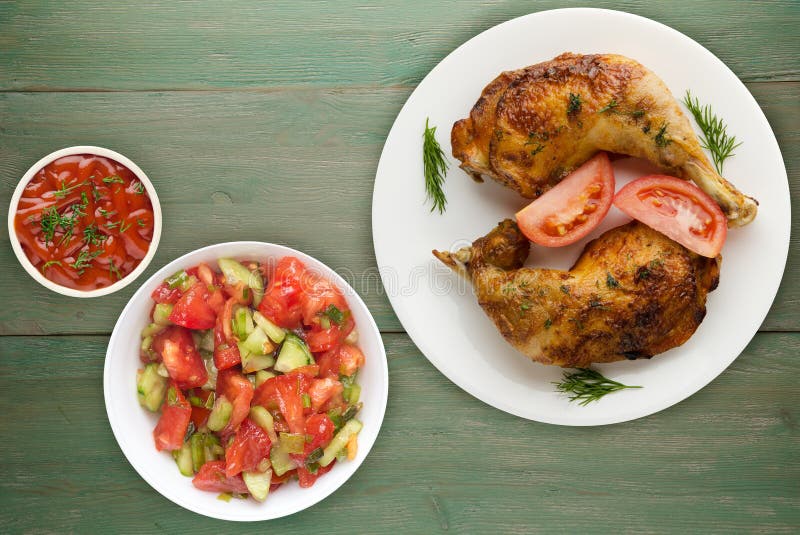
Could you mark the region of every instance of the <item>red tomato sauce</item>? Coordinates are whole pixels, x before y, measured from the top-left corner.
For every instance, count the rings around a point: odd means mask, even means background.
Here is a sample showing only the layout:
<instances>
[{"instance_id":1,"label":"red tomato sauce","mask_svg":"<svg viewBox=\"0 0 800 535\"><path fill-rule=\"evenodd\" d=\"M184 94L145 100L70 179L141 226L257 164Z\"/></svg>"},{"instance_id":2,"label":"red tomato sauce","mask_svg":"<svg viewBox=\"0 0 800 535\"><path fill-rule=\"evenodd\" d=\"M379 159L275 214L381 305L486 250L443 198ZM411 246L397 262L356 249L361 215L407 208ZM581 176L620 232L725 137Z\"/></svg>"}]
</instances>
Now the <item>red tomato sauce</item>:
<instances>
[{"instance_id":1,"label":"red tomato sauce","mask_svg":"<svg viewBox=\"0 0 800 535\"><path fill-rule=\"evenodd\" d=\"M85 291L107 287L123 278L136 268L147 253L153 236L154 216L151 201L144 187L133 172L123 165L111 159L91 154L60 157L38 171L26 186L17 207L15 217L15 229L22 248L30 261L46 278L59 285Z\"/></svg>"}]
</instances>

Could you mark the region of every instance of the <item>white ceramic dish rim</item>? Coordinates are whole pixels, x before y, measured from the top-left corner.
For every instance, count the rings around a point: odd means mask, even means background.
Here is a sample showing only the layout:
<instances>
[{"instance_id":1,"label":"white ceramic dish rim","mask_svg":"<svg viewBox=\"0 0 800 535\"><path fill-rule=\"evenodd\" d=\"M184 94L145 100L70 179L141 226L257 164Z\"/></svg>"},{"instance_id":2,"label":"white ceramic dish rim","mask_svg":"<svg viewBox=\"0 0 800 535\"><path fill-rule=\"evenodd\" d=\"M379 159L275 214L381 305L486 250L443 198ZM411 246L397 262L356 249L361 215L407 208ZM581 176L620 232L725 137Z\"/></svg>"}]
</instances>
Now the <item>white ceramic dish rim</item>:
<instances>
[{"instance_id":1,"label":"white ceramic dish rim","mask_svg":"<svg viewBox=\"0 0 800 535\"><path fill-rule=\"evenodd\" d=\"M405 303L389 292L388 296L395 312L412 339L429 361L444 375L465 391L485 403L505 412L527 419L555 425L578 426L591 426L615 424L647 416L665 409L689 397L707 385L726 369L746 347L750 339L740 344L727 361L717 369L698 378L686 388L678 389L659 403L643 407L635 407L623 412L595 418L590 421L560 418L556 415L543 415L531 416L527 411L488 392L480 383L452 372L435 354L429 341L422 337L413 335L409 326L414 326L413 313ZM648 18L621 11L595 8L562 8L531 13L500 23L474 36L460 45L438 63L423 79L400 110L387 137L377 171L380 176L386 149L398 135L398 118L420 98L418 88L442 69L450 57L478 46L478 38L490 33L502 33L503 29L525 24L529 19L542 16L579 15L601 16L608 15L627 18L683 39L700 55L711 58L720 65L734 83L739 84L754 107L760 109L758 103L731 69L704 47L689 37L668 26ZM787 246L782 256L782 268L774 284L769 288L770 302L773 302L783 276L788 255L788 240L791 230L791 215L787 222L786 237ZM373 238L376 258L380 266L383 248L390 247L390 243L382 243L379 235L373 227ZM373 193L373 226L376 219L376 197L379 191L377 186ZM773 133L769 142L775 152L780 155L780 149ZM782 157L778 163L783 179L788 179ZM768 306L759 317L759 324L763 323L768 311ZM384 277L385 270L380 270L384 285L392 283ZM762 117L770 132L772 131L762 113ZM497 343L505 343L500 338Z\"/></svg>"},{"instance_id":2,"label":"white ceramic dish rim","mask_svg":"<svg viewBox=\"0 0 800 535\"><path fill-rule=\"evenodd\" d=\"M385 349L380 331L370 311L359 295L339 274L322 262L308 255L287 246L267 242L237 241L214 244L187 253L171 261L155 273L136 291L120 314L108 343L104 367L104 400L110 425L116 440L129 462L141 477L154 489L174 503L196 513L218 519L236 521L255 521L270 520L290 515L312 506L326 498L340 487L355 473L374 445L382 425L388 400L388 364ZM121 324L136 301L150 296L145 292L154 280L161 280L172 274L181 264L191 265L190 259L211 251L242 247L255 248L265 246L275 248L283 256L292 256L300 259L309 266L321 269L323 275L345 291L352 310L354 303L366 313L367 325L360 321L358 327L361 338L367 328L374 334L378 353L367 355L368 362L379 363L383 388L380 389L378 405L379 413L375 421L364 421L365 429L370 426L374 431L369 440L359 440L359 457L339 467L349 470L348 475L337 485L316 494L312 499L298 504L275 515L254 515L250 516L214 514L200 508L190 499L190 495L164 490L148 467L132 461L128 450L137 447L128 441L112 412L111 389L109 383L113 359L111 351L121 330ZM316 487L302 491L311 498ZM163 454L152 447L153 454ZM234 506L229 509L235 512L235 503L228 503Z\"/></svg>"},{"instance_id":3,"label":"white ceramic dish rim","mask_svg":"<svg viewBox=\"0 0 800 535\"><path fill-rule=\"evenodd\" d=\"M53 152L43 157L27 170L18 184L12 196L9 207L8 224L9 238L16 257L28 274L41 285L57 293L72 297L87 298L108 295L125 287L141 275L148 266L155 254L159 243L162 227L162 216L160 204L155 188L145 173L131 160L118 152L98 146L81 145L68 147ZM145 256L133 271L112 285L102 288L86 291L65 287L49 280L33 266L23 250L17 236L14 221L18 203L26 186L37 172L45 166L59 158L79 154L92 154L112 159L130 169L143 184L152 204L154 216L153 236L148 251Z\"/></svg>"}]
</instances>

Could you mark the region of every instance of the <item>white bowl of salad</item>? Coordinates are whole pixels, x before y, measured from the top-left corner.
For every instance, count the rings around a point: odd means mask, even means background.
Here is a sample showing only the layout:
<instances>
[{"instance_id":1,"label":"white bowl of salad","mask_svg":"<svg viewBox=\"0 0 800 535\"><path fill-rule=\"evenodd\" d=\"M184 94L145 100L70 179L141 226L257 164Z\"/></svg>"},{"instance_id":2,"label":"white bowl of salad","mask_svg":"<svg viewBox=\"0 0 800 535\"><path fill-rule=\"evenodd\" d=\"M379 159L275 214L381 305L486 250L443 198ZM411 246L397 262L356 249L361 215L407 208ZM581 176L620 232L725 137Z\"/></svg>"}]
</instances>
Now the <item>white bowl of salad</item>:
<instances>
[{"instance_id":1,"label":"white bowl of salad","mask_svg":"<svg viewBox=\"0 0 800 535\"><path fill-rule=\"evenodd\" d=\"M388 367L380 333L365 304L347 282L320 261L285 246L259 242L231 242L209 246L184 255L165 266L139 288L120 315L109 342L104 369L104 396L110 424L122 451L139 474L160 493L182 507L209 517L239 521L267 520L289 515L315 504L342 486L361 464L375 442L383 419L388 396Z\"/></svg>"}]
</instances>

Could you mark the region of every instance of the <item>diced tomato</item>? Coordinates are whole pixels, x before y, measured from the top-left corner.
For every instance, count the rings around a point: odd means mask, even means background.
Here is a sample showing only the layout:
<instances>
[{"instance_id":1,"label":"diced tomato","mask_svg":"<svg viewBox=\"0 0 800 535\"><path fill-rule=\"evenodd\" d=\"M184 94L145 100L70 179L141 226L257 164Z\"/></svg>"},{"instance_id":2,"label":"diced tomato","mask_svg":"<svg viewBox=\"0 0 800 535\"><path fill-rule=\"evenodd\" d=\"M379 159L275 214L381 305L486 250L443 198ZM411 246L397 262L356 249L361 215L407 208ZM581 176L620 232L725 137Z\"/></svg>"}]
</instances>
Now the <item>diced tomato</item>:
<instances>
[{"instance_id":1,"label":"diced tomato","mask_svg":"<svg viewBox=\"0 0 800 535\"><path fill-rule=\"evenodd\" d=\"M338 378L340 365L339 349L338 347L325 352L316 358L316 362L320 369L319 376L322 377L329 377Z\"/></svg>"},{"instance_id":2,"label":"diced tomato","mask_svg":"<svg viewBox=\"0 0 800 535\"><path fill-rule=\"evenodd\" d=\"M305 325L319 324L319 314L323 313L331 306L336 307L340 312L345 313L349 311L349 309L342 293L329 281L315 274L309 273L303 280L303 290L299 298L302 311L303 321Z\"/></svg>"},{"instance_id":3,"label":"diced tomato","mask_svg":"<svg viewBox=\"0 0 800 535\"><path fill-rule=\"evenodd\" d=\"M227 295L241 305L249 305L252 300L252 292L248 286L242 282L240 282L234 285L228 284L224 284L224 290Z\"/></svg>"},{"instance_id":4,"label":"diced tomato","mask_svg":"<svg viewBox=\"0 0 800 535\"><path fill-rule=\"evenodd\" d=\"M197 430L205 424L210 413L210 410L193 404L190 401L192 413L191 414L191 420ZM190 391L190 397L195 396L203 402L207 401L211 394L211 391L200 389L198 388Z\"/></svg>"},{"instance_id":5,"label":"diced tomato","mask_svg":"<svg viewBox=\"0 0 800 535\"><path fill-rule=\"evenodd\" d=\"M181 292L179 288L171 288L165 281L152 292L151 297L155 303L160 303L158 304L166 303L173 304L178 301L181 296Z\"/></svg>"},{"instance_id":6,"label":"diced tomato","mask_svg":"<svg viewBox=\"0 0 800 535\"><path fill-rule=\"evenodd\" d=\"M615 184L613 169L607 154L600 152L571 173L552 188L516 214L516 220L521 231L528 239L538 244L549 247L558 247L571 244L581 239L598 226L609 210L614 196Z\"/></svg>"},{"instance_id":7,"label":"diced tomato","mask_svg":"<svg viewBox=\"0 0 800 535\"><path fill-rule=\"evenodd\" d=\"M177 384L173 381L169 386L165 403L162 405L160 418L153 432L155 446L158 451L178 449L182 446L191 416L191 406L184 396Z\"/></svg>"},{"instance_id":8,"label":"diced tomato","mask_svg":"<svg viewBox=\"0 0 800 535\"><path fill-rule=\"evenodd\" d=\"M331 470L337 461L335 460L325 467L319 467L314 475L304 466L299 466L296 470L300 487L305 488L313 486L317 479Z\"/></svg>"},{"instance_id":9,"label":"diced tomato","mask_svg":"<svg viewBox=\"0 0 800 535\"><path fill-rule=\"evenodd\" d=\"M208 376L205 364L195 345L190 331L180 326L170 326L155 337L152 345L153 349L159 352L170 377L177 383L180 388L185 389L202 386L207 382Z\"/></svg>"},{"instance_id":10,"label":"diced tomato","mask_svg":"<svg viewBox=\"0 0 800 535\"><path fill-rule=\"evenodd\" d=\"M213 286L214 290L210 292L207 302L208 306L214 311L215 316L218 316L222 311L224 307L226 299L223 291Z\"/></svg>"},{"instance_id":11,"label":"diced tomato","mask_svg":"<svg viewBox=\"0 0 800 535\"><path fill-rule=\"evenodd\" d=\"M279 409L285 420L289 430L293 433L304 433L304 422L302 400L302 395L308 391L309 379L307 375L296 373L292 373L271 378L264 382L256 391L253 397L253 403L261 405L270 410Z\"/></svg>"},{"instance_id":12,"label":"diced tomato","mask_svg":"<svg viewBox=\"0 0 800 535\"><path fill-rule=\"evenodd\" d=\"M342 335L341 330L338 326L333 325L328 329L322 330L318 326L305 333L305 340L311 352L316 353L327 351L336 347L344 337Z\"/></svg>"},{"instance_id":13,"label":"diced tomato","mask_svg":"<svg viewBox=\"0 0 800 535\"><path fill-rule=\"evenodd\" d=\"M330 399L343 391L343 386L341 382L331 377L326 377L319 379L315 379L309 387L308 394L311 399L311 409L316 412Z\"/></svg>"},{"instance_id":14,"label":"diced tomato","mask_svg":"<svg viewBox=\"0 0 800 535\"><path fill-rule=\"evenodd\" d=\"M254 392L253 387L249 380L244 376L238 368L229 368L218 372L217 381L217 396L224 396L232 403L233 407L231 417L222 434L229 434L236 431L241 423L248 415Z\"/></svg>"},{"instance_id":15,"label":"diced tomato","mask_svg":"<svg viewBox=\"0 0 800 535\"><path fill-rule=\"evenodd\" d=\"M305 430L306 435L312 437L311 441L306 443L304 452L306 456L317 448L321 447L323 448L329 444L333 437L335 426L332 420L325 414L313 414L306 419Z\"/></svg>"},{"instance_id":16,"label":"diced tomato","mask_svg":"<svg viewBox=\"0 0 800 535\"><path fill-rule=\"evenodd\" d=\"M263 429L246 417L239 427L231 444L226 449L226 476L230 477L246 470L253 470L264 458L270 456L271 442L267 434Z\"/></svg>"},{"instance_id":17,"label":"diced tomato","mask_svg":"<svg viewBox=\"0 0 800 535\"><path fill-rule=\"evenodd\" d=\"M224 460L207 462L202 466L194 478L192 482L195 487L201 490L214 492L247 493L248 490L240 473L229 478L225 473L226 463Z\"/></svg>"},{"instance_id":18,"label":"diced tomato","mask_svg":"<svg viewBox=\"0 0 800 535\"><path fill-rule=\"evenodd\" d=\"M217 369L222 370L228 369L241 363L241 356L237 345L228 345L226 342L216 347L214 353L214 362Z\"/></svg>"},{"instance_id":19,"label":"diced tomato","mask_svg":"<svg viewBox=\"0 0 800 535\"><path fill-rule=\"evenodd\" d=\"M356 346L349 344L343 344L339 349L339 362L340 360L339 373L342 375L349 376L354 374L359 368L363 367L365 361L365 357L362 351Z\"/></svg>"},{"instance_id":20,"label":"diced tomato","mask_svg":"<svg viewBox=\"0 0 800 535\"><path fill-rule=\"evenodd\" d=\"M216 279L214 271L206 263L202 263L197 266L197 276L199 280L208 286L216 284Z\"/></svg>"},{"instance_id":21,"label":"diced tomato","mask_svg":"<svg viewBox=\"0 0 800 535\"><path fill-rule=\"evenodd\" d=\"M280 259L265 291L265 295L259 305L259 311L273 322L284 328L292 328L296 327L302 315L299 301L299 297L302 291L302 280L306 271L304 264L298 259L291 257L285 257Z\"/></svg>"},{"instance_id":22,"label":"diced tomato","mask_svg":"<svg viewBox=\"0 0 800 535\"><path fill-rule=\"evenodd\" d=\"M296 368L291 373L302 374L311 377L316 377L319 373L319 366L315 364L313 365L308 365Z\"/></svg>"},{"instance_id":23,"label":"diced tomato","mask_svg":"<svg viewBox=\"0 0 800 535\"><path fill-rule=\"evenodd\" d=\"M727 219L717 203L709 196L689 181L663 175L650 175L638 179L628 184L619 191L614 200L614 205L629 216L642 222L679 243L688 249L700 255L713 258L719 254L724 244L727 233Z\"/></svg>"},{"instance_id":24,"label":"diced tomato","mask_svg":"<svg viewBox=\"0 0 800 535\"><path fill-rule=\"evenodd\" d=\"M215 326L216 315L211 307L208 303L209 295L208 289L204 283L198 282L193 285L174 305L172 312L169 317L170 321L177 325L196 330L201 329L209 329Z\"/></svg>"}]
</instances>

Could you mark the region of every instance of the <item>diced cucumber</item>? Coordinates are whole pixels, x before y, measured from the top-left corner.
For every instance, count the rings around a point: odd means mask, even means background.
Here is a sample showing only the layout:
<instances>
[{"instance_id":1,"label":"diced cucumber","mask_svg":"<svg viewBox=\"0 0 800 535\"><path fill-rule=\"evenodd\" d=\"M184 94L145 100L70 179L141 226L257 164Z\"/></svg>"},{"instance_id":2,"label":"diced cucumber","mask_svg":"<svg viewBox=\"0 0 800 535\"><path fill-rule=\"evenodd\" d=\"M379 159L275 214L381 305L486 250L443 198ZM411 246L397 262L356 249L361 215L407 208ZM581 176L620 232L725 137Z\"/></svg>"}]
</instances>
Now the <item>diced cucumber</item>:
<instances>
[{"instance_id":1,"label":"diced cucumber","mask_svg":"<svg viewBox=\"0 0 800 535\"><path fill-rule=\"evenodd\" d=\"M139 402L142 406L153 412L158 411L164 399L167 388L167 379L158 374L158 364L152 363L146 365L144 369L137 372L137 390Z\"/></svg>"},{"instance_id":2,"label":"diced cucumber","mask_svg":"<svg viewBox=\"0 0 800 535\"><path fill-rule=\"evenodd\" d=\"M185 270L181 270L165 280L170 288L179 288L182 292L186 292L197 281L196 277L189 275Z\"/></svg>"},{"instance_id":3,"label":"diced cucumber","mask_svg":"<svg viewBox=\"0 0 800 535\"><path fill-rule=\"evenodd\" d=\"M250 353L243 356L242 360L243 372L247 374L253 373L271 367L275 364L275 358L271 355L258 355ZM255 385L255 378L254 380L254 387Z\"/></svg>"},{"instance_id":4,"label":"diced cucumber","mask_svg":"<svg viewBox=\"0 0 800 535\"><path fill-rule=\"evenodd\" d=\"M143 338L142 338L140 347L141 351L146 352L150 350L152 344L153 338L152 336L148 336Z\"/></svg>"},{"instance_id":5,"label":"diced cucumber","mask_svg":"<svg viewBox=\"0 0 800 535\"><path fill-rule=\"evenodd\" d=\"M344 342L351 345L356 345L358 341L358 333L357 328L354 327L345 339Z\"/></svg>"},{"instance_id":6,"label":"diced cucumber","mask_svg":"<svg viewBox=\"0 0 800 535\"><path fill-rule=\"evenodd\" d=\"M269 320L258 311L253 311L253 319L258 326L264 331L273 342L277 344L282 342L286 335L286 331Z\"/></svg>"},{"instance_id":7,"label":"diced cucumber","mask_svg":"<svg viewBox=\"0 0 800 535\"><path fill-rule=\"evenodd\" d=\"M232 413L233 405L224 396L220 396L215 401L214 407L209 415L206 426L213 431L221 431L228 423Z\"/></svg>"},{"instance_id":8,"label":"diced cucumber","mask_svg":"<svg viewBox=\"0 0 800 535\"><path fill-rule=\"evenodd\" d=\"M274 368L278 372L286 373L303 366L316 364L306 344L297 336L291 333L287 333Z\"/></svg>"},{"instance_id":9,"label":"diced cucumber","mask_svg":"<svg viewBox=\"0 0 800 535\"><path fill-rule=\"evenodd\" d=\"M204 450L205 434L197 433L191 436L190 442L191 456L193 469L195 472L199 471L202 466L206 462Z\"/></svg>"},{"instance_id":10,"label":"diced cucumber","mask_svg":"<svg viewBox=\"0 0 800 535\"><path fill-rule=\"evenodd\" d=\"M166 326L171 324L169 317L171 314L173 309L173 305L168 303L159 303L155 305L153 312L153 321L155 324L162 325Z\"/></svg>"},{"instance_id":11,"label":"diced cucumber","mask_svg":"<svg viewBox=\"0 0 800 535\"><path fill-rule=\"evenodd\" d=\"M236 310L232 319L232 326L233 332L238 339L243 340L254 330L255 326L253 322L252 315L248 307L241 307Z\"/></svg>"},{"instance_id":12,"label":"diced cucumber","mask_svg":"<svg viewBox=\"0 0 800 535\"><path fill-rule=\"evenodd\" d=\"M287 453L294 454L298 454L303 453L305 445L305 434L298 434L282 432L279 435L279 441L282 447Z\"/></svg>"},{"instance_id":13,"label":"diced cucumber","mask_svg":"<svg viewBox=\"0 0 800 535\"><path fill-rule=\"evenodd\" d=\"M201 351L208 376L208 379L205 385L201 386L203 390L216 390L216 385L218 371L214 363L213 354L205 355L206 351Z\"/></svg>"},{"instance_id":14,"label":"diced cucumber","mask_svg":"<svg viewBox=\"0 0 800 535\"><path fill-rule=\"evenodd\" d=\"M345 424L333 438L325 449L322 457L319 461L320 466L324 467L329 465L346 446L351 437L356 434L362 429L363 425L359 420L351 419Z\"/></svg>"},{"instance_id":15,"label":"diced cucumber","mask_svg":"<svg viewBox=\"0 0 800 535\"><path fill-rule=\"evenodd\" d=\"M155 323L151 323L146 327L142 330L141 334L142 338L151 337L157 334L166 329L166 325L162 325Z\"/></svg>"},{"instance_id":16,"label":"diced cucumber","mask_svg":"<svg viewBox=\"0 0 800 535\"><path fill-rule=\"evenodd\" d=\"M198 348L203 351L213 352L215 348L214 345L214 334L213 329L209 329L202 332Z\"/></svg>"},{"instance_id":17,"label":"diced cucumber","mask_svg":"<svg viewBox=\"0 0 800 535\"><path fill-rule=\"evenodd\" d=\"M276 374L266 370L261 369L256 373L255 386L257 387L264 383L267 380L276 376Z\"/></svg>"},{"instance_id":18,"label":"diced cucumber","mask_svg":"<svg viewBox=\"0 0 800 535\"><path fill-rule=\"evenodd\" d=\"M249 416L256 424L266 431L272 443L275 444L279 441L274 429L274 419L272 415L264 406L257 405L250 408Z\"/></svg>"},{"instance_id":19,"label":"diced cucumber","mask_svg":"<svg viewBox=\"0 0 800 535\"><path fill-rule=\"evenodd\" d=\"M256 327L249 334L244 341L242 345L249 353L260 355L264 355L270 353L274 350L274 346L265 332L260 327Z\"/></svg>"},{"instance_id":20,"label":"diced cucumber","mask_svg":"<svg viewBox=\"0 0 800 535\"><path fill-rule=\"evenodd\" d=\"M194 475L192 453L191 447L189 442L185 442L180 449L173 451L173 455L178 466L179 470L182 475L190 477Z\"/></svg>"},{"instance_id":21,"label":"diced cucumber","mask_svg":"<svg viewBox=\"0 0 800 535\"><path fill-rule=\"evenodd\" d=\"M297 463L291 457L289 453L284 449L280 443L273 445L270 451L270 461L272 465L272 468L276 476L280 477L285 473L297 467Z\"/></svg>"},{"instance_id":22,"label":"diced cucumber","mask_svg":"<svg viewBox=\"0 0 800 535\"><path fill-rule=\"evenodd\" d=\"M259 305L264 293L263 281L260 273L256 270L250 271L243 265L237 261L229 258L222 258L218 260L219 266L229 284L243 283L253 291L253 302L255 306Z\"/></svg>"},{"instance_id":23,"label":"diced cucumber","mask_svg":"<svg viewBox=\"0 0 800 535\"><path fill-rule=\"evenodd\" d=\"M360 397L361 389L360 385L355 383L343 389L343 396L346 401L350 404L354 404L358 402Z\"/></svg>"},{"instance_id":24,"label":"diced cucumber","mask_svg":"<svg viewBox=\"0 0 800 535\"><path fill-rule=\"evenodd\" d=\"M250 471L244 471L242 474L245 484L251 496L259 502L263 502L269 493L272 475L272 470L269 469L264 472Z\"/></svg>"}]
</instances>

